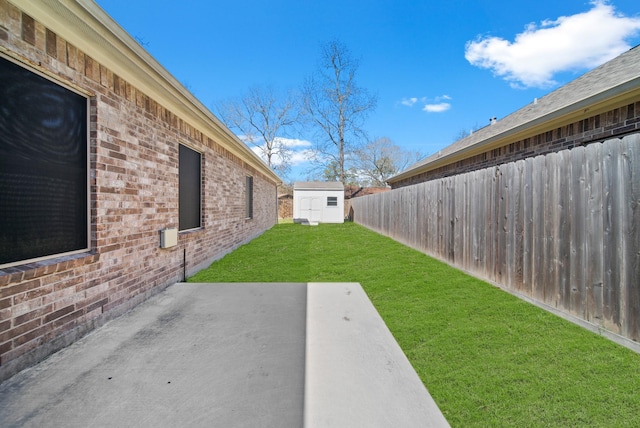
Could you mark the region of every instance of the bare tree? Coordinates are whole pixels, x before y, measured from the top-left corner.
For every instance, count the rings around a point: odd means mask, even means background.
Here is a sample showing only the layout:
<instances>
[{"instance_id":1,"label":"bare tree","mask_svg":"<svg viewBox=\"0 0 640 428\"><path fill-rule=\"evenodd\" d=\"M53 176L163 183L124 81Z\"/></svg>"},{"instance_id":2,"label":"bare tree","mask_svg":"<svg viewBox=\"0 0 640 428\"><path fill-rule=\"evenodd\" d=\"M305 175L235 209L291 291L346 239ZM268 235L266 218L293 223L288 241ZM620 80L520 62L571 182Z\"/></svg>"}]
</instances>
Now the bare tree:
<instances>
[{"instance_id":1,"label":"bare tree","mask_svg":"<svg viewBox=\"0 0 640 428\"><path fill-rule=\"evenodd\" d=\"M290 166L291 150L287 147L285 138L293 126L298 122L299 116L295 96L291 93L279 99L273 87L252 86L242 98L226 100L218 104L216 110L218 117L231 129L237 130L241 134L241 138L250 145L259 149L260 153L270 167L280 173L285 174Z\"/></svg>"},{"instance_id":2,"label":"bare tree","mask_svg":"<svg viewBox=\"0 0 640 428\"><path fill-rule=\"evenodd\" d=\"M397 174L424 157L421 153L408 151L404 150L387 137L382 137L368 143L356 152L356 167L361 180L375 186L385 187L387 180Z\"/></svg>"},{"instance_id":3,"label":"bare tree","mask_svg":"<svg viewBox=\"0 0 640 428\"><path fill-rule=\"evenodd\" d=\"M456 134L454 138L454 142L458 141L471 135L483 127L479 126L476 122L476 124L468 130L464 129L462 129Z\"/></svg>"},{"instance_id":4,"label":"bare tree","mask_svg":"<svg viewBox=\"0 0 640 428\"><path fill-rule=\"evenodd\" d=\"M302 108L318 133L316 147L317 157L325 166L334 161L337 167L339 180L345 184L347 176L346 160L359 140L365 136L362 126L369 113L376 108L377 98L356 84L356 73L358 69L358 61L353 58L346 46L335 40L322 45L320 64L316 73L307 78L302 88Z\"/></svg>"}]
</instances>

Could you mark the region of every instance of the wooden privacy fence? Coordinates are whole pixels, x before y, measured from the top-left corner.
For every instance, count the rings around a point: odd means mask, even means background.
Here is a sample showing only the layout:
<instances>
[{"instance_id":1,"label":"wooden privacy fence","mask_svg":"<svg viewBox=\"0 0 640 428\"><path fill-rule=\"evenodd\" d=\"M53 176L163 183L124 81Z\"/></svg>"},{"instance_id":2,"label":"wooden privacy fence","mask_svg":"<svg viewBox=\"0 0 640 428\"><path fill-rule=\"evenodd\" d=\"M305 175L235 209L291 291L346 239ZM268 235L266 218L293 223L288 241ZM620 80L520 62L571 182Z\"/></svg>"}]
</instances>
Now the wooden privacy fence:
<instances>
[{"instance_id":1,"label":"wooden privacy fence","mask_svg":"<svg viewBox=\"0 0 640 428\"><path fill-rule=\"evenodd\" d=\"M616 139L427 182L352 200L354 221L503 287L595 324L602 328L635 341L640 340L640 133Z\"/></svg>"}]
</instances>

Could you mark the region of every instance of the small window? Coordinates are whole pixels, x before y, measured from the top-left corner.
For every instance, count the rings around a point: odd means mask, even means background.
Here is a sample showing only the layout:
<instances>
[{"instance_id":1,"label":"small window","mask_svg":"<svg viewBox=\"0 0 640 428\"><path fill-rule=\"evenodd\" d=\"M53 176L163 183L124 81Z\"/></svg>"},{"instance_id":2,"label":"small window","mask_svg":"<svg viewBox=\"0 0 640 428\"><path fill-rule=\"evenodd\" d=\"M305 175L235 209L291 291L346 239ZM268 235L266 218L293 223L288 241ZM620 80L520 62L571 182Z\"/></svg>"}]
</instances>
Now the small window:
<instances>
[{"instance_id":1,"label":"small window","mask_svg":"<svg viewBox=\"0 0 640 428\"><path fill-rule=\"evenodd\" d=\"M333 196L329 196L328 198L327 196L327 206L337 206L338 204L337 197Z\"/></svg>"},{"instance_id":2,"label":"small window","mask_svg":"<svg viewBox=\"0 0 640 428\"><path fill-rule=\"evenodd\" d=\"M247 175L246 179L245 198L245 213L247 219L253 219L253 177Z\"/></svg>"},{"instance_id":3,"label":"small window","mask_svg":"<svg viewBox=\"0 0 640 428\"><path fill-rule=\"evenodd\" d=\"M87 251L89 247L88 130L88 102L87 98L0 56L0 267L12 266L31 261Z\"/></svg>"},{"instance_id":4,"label":"small window","mask_svg":"<svg viewBox=\"0 0 640 428\"><path fill-rule=\"evenodd\" d=\"M179 231L187 230L201 227L201 154L183 145L179 145Z\"/></svg>"}]
</instances>

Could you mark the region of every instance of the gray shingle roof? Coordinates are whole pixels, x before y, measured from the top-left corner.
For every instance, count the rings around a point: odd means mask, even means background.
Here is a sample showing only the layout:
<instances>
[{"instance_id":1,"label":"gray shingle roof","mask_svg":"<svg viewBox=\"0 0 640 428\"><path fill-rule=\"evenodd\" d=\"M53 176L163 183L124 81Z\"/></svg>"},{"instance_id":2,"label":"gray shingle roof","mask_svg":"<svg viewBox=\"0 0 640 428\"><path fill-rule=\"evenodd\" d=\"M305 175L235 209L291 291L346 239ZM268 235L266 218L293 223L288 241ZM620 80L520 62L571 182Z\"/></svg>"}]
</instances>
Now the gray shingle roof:
<instances>
[{"instance_id":1,"label":"gray shingle roof","mask_svg":"<svg viewBox=\"0 0 640 428\"><path fill-rule=\"evenodd\" d=\"M294 190L337 190L344 191L344 185L340 182L294 182Z\"/></svg>"},{"instance_id":2,"label":"gray shingle roof","mask_svg":"<svg viewBox=\"0 0 640 428\"><path fill-rule=\"evenodd\" d=\"M591 105L631 90L640 87L640 47L637 46L552 92L488 126L481 129L417 163L389 180L391 182L410 177L418 173L430 164L467 150L488 144L497 139L578 110L587 108Z\"/></svg>"}]
</instances>

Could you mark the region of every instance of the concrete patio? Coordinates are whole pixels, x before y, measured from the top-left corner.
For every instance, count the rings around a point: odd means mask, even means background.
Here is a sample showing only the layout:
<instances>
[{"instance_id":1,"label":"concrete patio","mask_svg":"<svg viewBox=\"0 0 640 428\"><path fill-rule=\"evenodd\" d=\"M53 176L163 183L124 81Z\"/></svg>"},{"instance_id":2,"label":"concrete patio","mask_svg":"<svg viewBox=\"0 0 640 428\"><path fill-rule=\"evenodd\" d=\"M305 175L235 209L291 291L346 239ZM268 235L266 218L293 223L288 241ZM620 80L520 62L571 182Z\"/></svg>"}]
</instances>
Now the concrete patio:
<instances>
[{"instance_id":1,"label":"concrete patio","mask_svg":"<svg viewBox=\"0 0 640 428\"><path fill-rule=\"evenodd\" d=\"M232 427L444 427L448 424L359 284L352 283L238 284L209 284L179 283L37 365L14 376L0 385L0 427L88 427L165 427L186 426Z\"/></svg>"}]
</instances>

